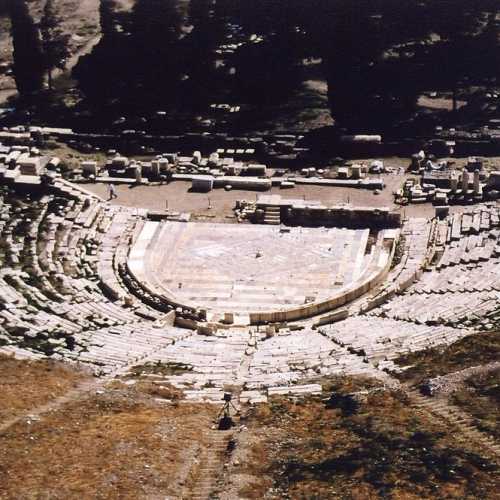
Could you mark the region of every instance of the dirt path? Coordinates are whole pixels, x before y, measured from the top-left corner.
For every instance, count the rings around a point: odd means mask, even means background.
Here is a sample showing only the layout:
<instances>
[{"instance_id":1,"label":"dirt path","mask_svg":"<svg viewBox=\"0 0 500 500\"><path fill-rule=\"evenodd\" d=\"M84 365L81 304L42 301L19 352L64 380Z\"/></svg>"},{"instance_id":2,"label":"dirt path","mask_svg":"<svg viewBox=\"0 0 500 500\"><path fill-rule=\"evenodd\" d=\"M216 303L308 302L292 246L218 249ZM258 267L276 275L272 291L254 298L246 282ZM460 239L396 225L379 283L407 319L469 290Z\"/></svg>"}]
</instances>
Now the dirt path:
<instances>
[{"instance_id":1,"label":"dirt path","mask_svg":"<svg viewBox=\"0 0 500 500\"><path fill-rule=\"evenodd\" d=\"M165 210L166 206L172 211L183 212L188 212L202 220L222 222L235 221L233 209L237 200L245 200L254 201L262 192L239 190L226 191L221 189L215 189L208 194L192 192L190 182L175 181L169 184L148 186L139 186L117 185L116 190L118 196L112 203L114 204L153 210ZM294 189L285 190L275 187L263 194L277 194L287 199L298 199L308 201L317 200L328 205L332 205L349 203L356 207L387 207L399 211L407 217L433 217L435 210L431 203L401 207L394 204L392 192L400 186L404 177L394 174L383 177L387 186L380 195L375 195L373 191L360 189L324 186L296 185ZM82 184L84 188L106 199L107 195L107 185L100 184ZM462 211L467 207L457 206L452 206L449 211L453 213ZM405 159L400 159L402 165Z\"/></svg>"},{"instance_id":2,"label":"dirt path","mask_svg":"<svg viewBox=\"0 0 500 500\"><path fill-rule=\"evenodd\" d=\"M89 393L105 383L109 379L96 379L79 384L78 386L59 397L33 409L24 415L17 416L6 421L0 425L0 435L5 433L10 428L16 424L24 420L37 420L44 414L57 409L70 402L81 398L84 394Z\"/></svg>"}]
</instances>

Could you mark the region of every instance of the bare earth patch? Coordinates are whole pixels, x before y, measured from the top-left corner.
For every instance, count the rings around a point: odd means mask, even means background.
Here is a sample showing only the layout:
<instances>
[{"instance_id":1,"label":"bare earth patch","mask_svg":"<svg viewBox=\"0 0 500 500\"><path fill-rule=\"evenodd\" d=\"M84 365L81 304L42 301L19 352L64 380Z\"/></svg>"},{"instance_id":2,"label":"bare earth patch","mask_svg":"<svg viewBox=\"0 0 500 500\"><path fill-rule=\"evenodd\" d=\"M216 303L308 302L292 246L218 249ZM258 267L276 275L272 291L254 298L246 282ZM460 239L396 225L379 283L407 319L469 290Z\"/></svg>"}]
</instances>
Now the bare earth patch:
<instances>
[{"instance_id":1,"label":"bare earth patch","mask_svg":"<svg viewBox=\"0 0 500 500\"><path fill-rule=\"evenodd\" d=\"M209 193L191 192L191 182L176 181L169 184L149 186L141 186L117 185L117 198L112 202L119 205L157 210L164 210L168 206L170 211L190 212L193 218L201 221L224 222L235 222L233 209L237 200L254 200L262 193L235 189L228 192L223 189L215 189ZM410 159L402 157L384 157L384 163L393 173L381 175L386 186L379 195L370 190L338 187L303 185L297 185L292 189L285 190L274 187L265 194L278 194L287 199L317 200L327 205L350 204L357 207L388 207L399 211L408 217L421 217L432 218L435 214L435 208L431 203L407 205L402 207L394 203L394 192L400 189L406 179L413 176L407 173L399 174L399 169L406 169L410 164ZM108 195L106 184L85 184L82 186L106 199ZM485 158L485 168L489 170L500 169L500 157ZM467 158L450 158L455 164L456 168L463 168ZM70 164L75 165L79 164L78 158L85 156L71 152ZM450 213L460 213L468 207L458 206L450 206ZM350 163L362 163L369 164L373 159L349 159ZM98 155L87 155L89 159L94 156L103 163L102 153ZM64 157L65 148L56 151ZM308 166L305 162L304 167Z\"/></svg>"}]
</instances>

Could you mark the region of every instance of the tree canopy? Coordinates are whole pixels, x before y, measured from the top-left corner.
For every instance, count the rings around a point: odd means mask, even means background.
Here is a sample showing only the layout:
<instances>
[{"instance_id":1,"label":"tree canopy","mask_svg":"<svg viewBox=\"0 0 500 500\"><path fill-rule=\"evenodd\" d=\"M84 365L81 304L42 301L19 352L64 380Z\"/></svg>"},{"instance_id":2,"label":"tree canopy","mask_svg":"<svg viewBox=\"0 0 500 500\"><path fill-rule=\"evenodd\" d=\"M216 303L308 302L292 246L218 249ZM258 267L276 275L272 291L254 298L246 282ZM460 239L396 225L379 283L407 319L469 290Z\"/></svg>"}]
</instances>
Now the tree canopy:
<instances>
[{"instance_id":1,"label":"tree canopy","mask_svg":"<svg viewBox=\"0 0 500 500\"><path fill-rule=\"evenodd\" d=\"M259 107L286 101L301 84L304 72L304 61L308 58L320 58L328 87L332 114L339 126L359 130L374 130L397 125L414 114L418 97L425 89L440 89L452 92L455 97L462 82L479 82L487 78L498 78L498 0L460 0L458 9L456 0L280 0L191 0L185 19L176 0L136 0L131 12L120 12L113 0L101 0L101 21L103 37L91 56L85 58L76 73L83 91L97 103L123 101L128 109L147 108L203 107L222 98Z\"/></svg>"},{"instance_id":2,"label":"tree canopy","mask_svg":"<svg viewBox=\"0 0 500 500\"><path fill-rule=\"evenodd\" d=\"M52 73L55 68L64 69L67 58L69 54L68 44L70 35L64 33L61 27L61 19L55 7L53 0L47 0L44 7L43 14L40 24L40 29L45 68L47 73L49 89L52 89Z\"/></svg>"}]
</instances>

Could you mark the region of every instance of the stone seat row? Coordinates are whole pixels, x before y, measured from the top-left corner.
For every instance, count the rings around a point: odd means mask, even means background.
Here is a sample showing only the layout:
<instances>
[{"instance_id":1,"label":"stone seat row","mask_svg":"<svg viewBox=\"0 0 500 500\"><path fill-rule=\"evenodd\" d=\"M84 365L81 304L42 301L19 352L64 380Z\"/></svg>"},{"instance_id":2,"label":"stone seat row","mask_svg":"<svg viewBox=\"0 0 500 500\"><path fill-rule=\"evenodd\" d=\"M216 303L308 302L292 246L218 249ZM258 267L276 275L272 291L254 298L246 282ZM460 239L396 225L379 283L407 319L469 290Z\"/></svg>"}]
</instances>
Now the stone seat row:
<instances>
[{"instance_id":1,"label":"stone seat row","mask_svg":"<svg viewBox=\"0 0 500 500\"><path fill-rule=\"evenodd\" d=\"M498 246L497 231L486 233L486 236L478 235L467 236L456 242L452 242L445 247L443 254L436 266L437 269L457 265L461 263L475 263L488 260L496 255Z\"/></svg>"},{"instance_id":2,"label":"stone seat row","mask_svg":"<svg viewBox=\"0 0 500 500\"><path fill-rule=\"evenodd\" d=\"M494 290L500 290L500 259L496 257L485 262L462 264L453 267L443 268L438 272L434 271L428 272L423 274L420 280L407 290L408 294L435 293Z\"/></svg>"},{"instance_id":3,"label":"stone seat row","mask_svg":"<svg viewBox=\"0 0 500 500\"><path fill-rule=\"evenodd\" d=\"M494 309L500 297L500 292L481 291L483 292L444 293L439 295L437 299L435 294L415 295L403 295L395 298L380 308L368 313L373 316L382 316L421 324L428 323L435 323L448 324L459 328L465 323L481 317L487 312Z\"/></svg>"},{"instance_id":4,"label":"stone seat row","mask_svg":"<svg viewBox=\"0 0 500 500\"><path fill-rule=\"evenodd\" d=\"M457 241L467 235L476 234L499 227L500 223L500 211L498 207L493 205L480 205L473 209L460 214L454 214L450 216L441 223L444 230L440 232L442 244L449 243L452 241Z\"/></svg>"},{"instance_id":5,"label":"stone seat row","mask_svg":"<svg viewBox=\"0 0 500 500\"><path fill-rule=\"evenodd\" d=\"M159 385L168 383L182 389L193 389L197 390L208 389L215 387L222 388L225 384L236 383L239 379L238 375L246 353L249 338L248 333L241 331L234 331L229 330L212 337L208 337L196 334L158 351L150 359L150 363L162 363L168 365L187 367L179 373L169 376L156 377L155 383Z\"/></svg>"},{"instance_id":6,"label":"stone seat row","mask_svg":"<svg viewBox=\"0 0 500 500\"><path fill-rule=\"evenodd\" d=\"M158 386L170 384L187 392L190 399L209 397L213 393L220 400L220 391L229 384L238 384L246 390L253 390L293 384L304 378L347 373L366 373L370 369L360 357L348 352L325 337L311 330L276 336L266 340L261 336L236 330L212 337L206 337L195 334L175 344L159 350L149 358L150 363L163 363L167 365L185 367L181 372L171 376L159 375L145 376Z\"/></svg>"},{"instance_id":7,"label":"stone seat row","mask_svg":"<svg viewBox=\"0 0 500 500\"><path fill-rule=\"evenodd\" d=\"M150 323L139 322L118 326L104 328L78 334L78 340L86 347L78 352L60 350L61 359L66 359L95 366L96 371L109 372L121 366L128 365L140 364L141 360L155 352L167 346L175 343L192 334L190 330L184 330L173 327L158 326Z\"/></svg>"},{"instance_id":8,"label":"stone seat row","mask_svg":"<svg viewBox=\"0 0 500 500\"><path fill-rule=\"evenodd\" d=\"M367 296L355 301L349 308L350 314L358 314L378 306L386 301L396 294L400 293L405 290L413 283L419 279L425 267L432 257L429 254L429 247L428 243L435 228L434 224L423 218L410 218L404 222L401 232L401 238L399 244L403 246L401 253L401 259L389 272L383 283Z\"/></svg>"},{"instance_id":9,"label":"stone seat row","mask_svg":"<svg viewBox=\"0 0 500 500\"><path fill-rule=\"evenodd\" d=\"M116 246L112 243L117 233L122 238L128 237L128 228L123 221L132 221L132 230L137 218L130 217L130 210L118 209L108 206L99 210L99 204L95 203L86 210L92 214L82 219L82 227L93 228L92 234L89 238L89 231L86 231L86 235L82 238L78 230L74 230L74 224L68 224L65 233L72 236L69 244L59 243L59 253L65 254L64 249L68 247L72 249L81 248L82 244L87 240L91 241L94 247L97 241L99 245L99 251L93 256L84 255L83 259L93 266L91 271L85 273L84 277L90 277L99 281L104 291L110 294L114 300L124 297L123 289L118 297L116 291L118 282L117 276L112 269L105 267L105 272L102 278L99 273L98 265L102 261L109 264ZM79 266L73 261L71 266L67 264L75 254L73 249L73 255L65 255L65 268L75 271ZM119 219L115 225L115 216ZM110 291L110 283L114 289ZM81 272L76 275L83 277Z\"/></svg>"},{"instance_id":10,"label":"stone seat row","mask_svg":"<svg viewBox=\"0 0 500 500\"><path fill-rule=\"evenodd\" d=\"M345 354L344 350L316 332L309 330L305 332L296 332L280 333L268 339L258 342L258 347L250 365L250 373L255 372L268 373L274 370L279 371L291 370L292 365L295 369L304 368L306 369L319 367L325 359L327 364L336 362L337 358Z\"/></svg>"},{"instance_id":11,"label":"stone seat row","mask_svg":"<svg viewBox=\"0 0 500 500\"><path fill-rule=\"evenodd\" d=\"M372 361L390 360L395 359L404 353L416 351L435 346L450 343L471 332L465 329L461 330L444 326L429 326L405 322L390 318L384 318L369 316L356 316L330 326L319 328L321 333L340 345L345 347L358 355L365 356L367 360Z\"/></svg>"}]
</instances>

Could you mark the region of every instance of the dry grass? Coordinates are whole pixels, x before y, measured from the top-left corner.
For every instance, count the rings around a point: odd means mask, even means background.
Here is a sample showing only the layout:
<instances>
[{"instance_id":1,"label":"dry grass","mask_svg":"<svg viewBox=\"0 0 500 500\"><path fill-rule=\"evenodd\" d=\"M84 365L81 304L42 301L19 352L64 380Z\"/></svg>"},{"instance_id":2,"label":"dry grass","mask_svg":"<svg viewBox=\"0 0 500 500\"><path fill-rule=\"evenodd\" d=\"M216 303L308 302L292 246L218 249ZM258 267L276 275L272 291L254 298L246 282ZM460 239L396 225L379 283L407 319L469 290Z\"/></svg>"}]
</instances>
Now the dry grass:
<instances>
[{"instance_id":1,"label":"dry grass","mask_svg":"<svg viewBox=\"0 0 500 500\"><path fill-rule=\"evenodd\" d=\"M61 403L53 404L50 410L30 418L20 418L0 433L0 499L39 498L62 499L84 498L123 499L176 497L188 485L189 475L200 452L210 446L206 431L211 428L218 407L179 403L183 396L181 392L167 384L158 386L147 380L136 380L134 384L117 379L93 392L87 392ZM0 357L1 422L13 417L29 416L40 406L68 392L76 385L90 377L61 363L50 361L21 361L8 357Z\"/></svg>"},{"instance_id":2,"label":"dry grass","mask_svg":"<svg viewBox=\"0 0 500 500\"><path fill-rule=\"evenodd\" d=\"M150 381L139 380L136 385L136 389L144 393L154 397L172 401L179 401L184 399L184 395L182 391L176 388L170 384L164 383L157 385Z\"/></svg>"},{"instance_id":3,"label":"dry grass","mask_svg":"<svg viewBox=\"0 0 500 500\"><path fill-rule=\"evenodd\" d=\"M382 498L491 498L490 493L498 490L493 465L467 441L441 422L433 420L423 411L412 408L403 393L383 390L379 381L363 378L337 378L323 381L324 396L293 400L280 397L250 409L239 422L246 426L236 450L240 462L228 477L237 498ZM159 387L148 380L138 379L131 385L128 379L113 381L99 390L70 401L32 419L21 419L0 434L0 499L37 498L64 499L83 498L122 499L179 497L190 493L197 470L204 465L199 459L212 444L208 433L218 408L211 405L194 405L181 402L182 394L171 386ZM1 357L0 367L3 416L29 414L35 406L67 391L83 376L58 363L17 361ZM497 378L471 382L480 397L497 398ZM325 398L333 393L337 396L325 405Z\"/></svg>"},{"instance_id":4,"label":"dry grass","mask_svg":"<svg viewBox=\"0 0 500 500\"><path fill-rule=\"evenodd\" d=\"M473 366L483 365L500 359L500 332L484 332L468 336L449 346L430 349L405 355L394 361L401 366L411 366L397 376L400 380L414 384L418 384L429 378L447 374Z\"/></svg>"},{"instance_id":5,"label":"dry grass","mask_svg":"<svg viewBox=\"0 0 500 500\"><path fill-rule=\"evenodd\" d=\"M93 160L98 162L99 164L103 164L106 162L107 158L105 154L101 152L97 152L85 153L78 151L63 143L53 142L49 142L43 152L51 156L57 156L63 160L65 167L68 171L73 170L80 167L82 161L89 161Z\"/></svg>"},{"instance_id":6,"label":"dry grass","mask_svg":"<svg viewBox=\"0 0 500 500\"><path fill-rule=\"evenodd\" d=\"M0 498L42 498L61 499L84 498L121 498L125 499L148 498L162 498L178 495L197 450L208 445L203 430L210 427L215 409L200 406L161 404L144 394L139 387L127 388L114 381L112 389L69 404L44 416L41 420L30 423L20 422L0 436Z\"/></svg>"},{"instance_id":7,"label":"dry grass","mask_svg":"<svg viewBox=\"0 0 500 500\"><path fill-rule=\"evenodd\" d=\"M267 405L261 405L252 411L247 422L251 434L255 437L252 449L242 466L242 471L255 477L253 483L241 489L240 496L244 498L255 498L266 495L271 498L393 498L397 499L428 498L486 498L500 486L494 476L495 466L471 448L469 443L453 434L445 425L430 419L427 415L411 407L402 393L379 390L367 386L368 394L361 398L356 413L348 415L340 408L328 409L319 398L311 398L294 402L284 398L274 399ZM338 395L346 397L355 389L359 391L363 386L346 378L345 384L337 380L333 385ZM270 480L274 489L268 489Z\"/></svg>"},{"instance_id":8,"label":"dry grass","mask_svg":"<svg viewBox=\"0 0 500 500\"><path fill-rule=\"evenodd\" d=\"M10 357L0 355L0 392L1 396L0 415L0 422L25 414L36 407L42 405L66 392L90 376L86 374L70 368L66 365L49 360L37 361L20 361Z\"/></svg>"}]
</instances>

